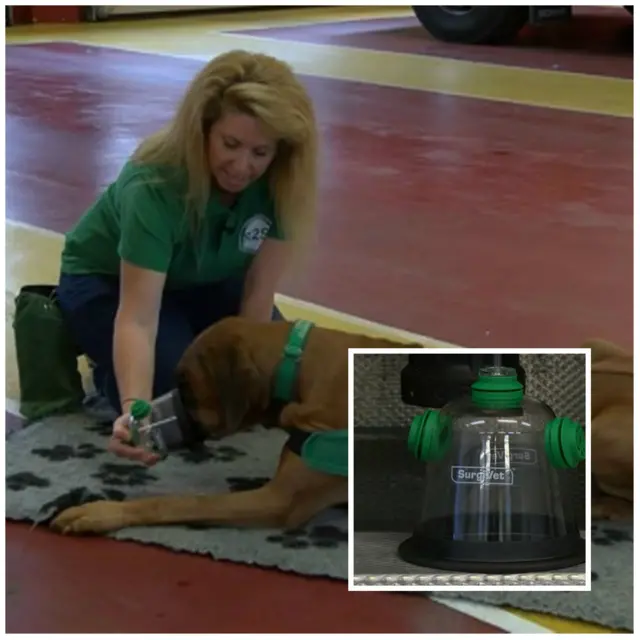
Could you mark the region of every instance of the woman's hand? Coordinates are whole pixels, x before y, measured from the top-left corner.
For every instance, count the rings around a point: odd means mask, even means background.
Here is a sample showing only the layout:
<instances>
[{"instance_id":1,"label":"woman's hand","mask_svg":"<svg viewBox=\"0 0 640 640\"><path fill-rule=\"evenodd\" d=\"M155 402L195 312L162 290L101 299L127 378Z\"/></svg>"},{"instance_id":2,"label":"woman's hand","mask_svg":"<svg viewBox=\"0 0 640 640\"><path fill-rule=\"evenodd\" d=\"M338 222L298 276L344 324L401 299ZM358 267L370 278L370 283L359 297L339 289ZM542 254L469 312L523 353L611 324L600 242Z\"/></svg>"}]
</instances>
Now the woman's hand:
<instances>
[{"instance_id":1,"label":"woman's hand","mask_svg":"<svg viewBox=\"0 0 640 640\"><path fill-rule=\"evenodd\" d=\"M149 451L141 447L136 447L130 444L131 433L128 427L129 418L129 414L125 413L114 421L112 435L108 447L109 451L120 457L143 463L148 466L152 466L160 460L160 456Z\"/></svg>"}]
</instances>

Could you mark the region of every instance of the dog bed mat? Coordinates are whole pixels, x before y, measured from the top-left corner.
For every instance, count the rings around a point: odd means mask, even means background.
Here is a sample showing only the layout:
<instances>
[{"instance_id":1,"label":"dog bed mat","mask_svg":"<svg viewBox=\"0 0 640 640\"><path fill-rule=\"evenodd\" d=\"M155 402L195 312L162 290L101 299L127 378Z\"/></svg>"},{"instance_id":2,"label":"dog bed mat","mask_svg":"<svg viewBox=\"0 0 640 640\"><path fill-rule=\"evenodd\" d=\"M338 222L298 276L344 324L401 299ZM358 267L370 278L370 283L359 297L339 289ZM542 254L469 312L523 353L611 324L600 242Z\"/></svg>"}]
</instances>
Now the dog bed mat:
<instances>
[{"instance_id":1,"label":"dog bed mat","mask_svg":"<svg viewBox=\"0 0 640 640\"><path fill-rule=\"evenodd\" d=\"M248 489L259 486L272 476L285 436L282 432L260 427L207 445L199 452L179 452L150 469L116 458L104 450L112 427L82 414L49 418L10 434L6 443L6 517L11 520L35 522L44 525L62 509L96 499L121 500L127 498L183 493L202 493ZM347 512L341 508L327 511L307 526L293 531L236 529L211 526L184 525L127 528L107 535L113 538L163 546L174 550L211 556L215 558L300 573L347 580ZM566 592L533 593L523 592L450 592L439 594L438 601L459 598L490 604L512 606L596 623L623 630L633 630L633 525L597 522L592 528L592 591L588 593Z\"/></svg>"},{"instance_id":2,"label":"dog bed mat","mask_svg":"<svg viewBox=\"0 0 640 640\"><path fill-rule=\"evenodd\" d=\"M197 452L178 452L151 468L117 458L105 450L112 427L83 414L49 418L10 434L6 442L6 519L45 524L62 509L98 499L121 500L129 498L187 493L210 493L250 489L261 485L273 475L286 436L283 432L259 427L207 445ZM114 538L164 546L174 550L209 555L214 558L311 575L347 580L347 511L342 509L331 509L322 514L306 527L290 531L237 529L214 526L182 525L127 528L108 535Z\"/></svg>"},{"instance_id":3,"label":"dog bed mat","mask_svg":"<svg viewBox=\"0 0 640 640\"><path fill-rule=\"evenodd\" d=\"M451 599L464 599L491 605L503 605L597 624L614 629L633 631L633 523L596 521L592 525L592 553L591 592L566 591L540 592L521 591L441 592L436 600L445 604ZM397 544L407 537L407 533L389 532L356 532L354 546L355 583L364 585L428 585L436 589L438 584L469 586L475 584L489 585L514 584L524 586L535 583L541 586L567 584L571 582L560 578L574 570L552 574L523 574L513 581L503 576L479 576L430 571L430 575L416 575L414 568L396 557Z\"/></svg>"}]
</instances>

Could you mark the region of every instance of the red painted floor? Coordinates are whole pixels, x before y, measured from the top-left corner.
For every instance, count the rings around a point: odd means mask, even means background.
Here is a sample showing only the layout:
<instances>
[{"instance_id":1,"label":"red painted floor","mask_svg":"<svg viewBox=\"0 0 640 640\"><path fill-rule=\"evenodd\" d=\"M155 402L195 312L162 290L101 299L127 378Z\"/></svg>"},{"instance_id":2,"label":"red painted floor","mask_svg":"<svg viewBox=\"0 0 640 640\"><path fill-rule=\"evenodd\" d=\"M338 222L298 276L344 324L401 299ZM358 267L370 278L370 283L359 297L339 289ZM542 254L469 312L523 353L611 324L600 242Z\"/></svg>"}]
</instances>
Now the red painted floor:
<instances>
[{"instance_id":1,"label":"red painted floor","mask_svg":"<svg viewBox=\"0 0 640 640\"><path fill-rule=\"evenodd\" d=\"M154 546L96 538L65 537L50 532L45 528L31 529L30 525L6 522L6 633L502 633L501 630L414 594L349 593L344 582L302 576L226 562L216 562L207 557L173 552ZM20 419L5 412L8 433L21 427Z\"/></svg>"},{"instance_id":2,"label":"red painted floor","mask_svg":"<svg viewBox=\"0 0 640 640\"><path fill-rule=\"evenodd\" d=\"M468 346L549 347L577 346L588 337L599 336L632 345L632 120L573 113L309 77L304 80L315 100L325 145L321 189L319 242L306 273L282 292L371 319ZM99 191L115 175L138 139L165 122L189 78L201 62L70 44L7 46L7 217L65 232Z\"/></svg>"},{"instance_id":3,"label":"red painted floor","mask_svg":"<svg viewBox=\"0 0 640 640\"><path fill-rule=\"evenodd\" d=\"M285 292L352 313L464 344L502 346L572 346L592 334L631 344L632 122L490 103L314 78L304 79L315 99L326 146L322 186L320 242L306 278ZM417 596L348 593L344 584L295 576L102 539L70 539L17 524L7 524L7 631L11 633L233 632L490 633L498 630ZM68 44L7 47L7 217L64 233L117 171L139 138L164 123L184 86L200 62Z\"/></svg>"},{"instance_id":4,"label":"red painted floor","mask_svg":"<svg viewBox=\"0 0 640 640\"><path fill-rule=\"evenodd\" d=\"M538 27L525 27L511 46L460 46L438 42L430 37L415 17L388 19L373 19L280 28L251 29L235 32L256 35L266 35L270 38L402 53L418 54L514 66L565 71L626 78L633 78L633 18L621 7L576 7L573 21Z\"/></svg>"},{"instance_id":5,"label":"red painted floor","mask_svg":"<svg viewBox=\"0 0 640 640\"><path fill-rule=\"evenodd\" d=\"M420 595L348 592L346 584L328 580L307 578L185 554L173 553L149 546L91 538L69 538L38 529L29 531L27 525L8 524L6 528L6 633L447 633L501 633L498 629L435 603Z\"/></svg>"},{"instance_id":6,"label":"red painted floor","mask_svg":"<svg viewBox=\"0 0 640 640\"><path fill-rule=\"evenodd\" d=\"M6 631L10 633L257 633L495 633L501 630L437 604L420 595L349 593L344 582L309 578L218 561L199 556L173 553L163 549L97 538L89 539L68 538L18 523L6 523ZM196 63L176 68L170 64L168 77L154 58L136 55L137 66L130 68L131 58L113 51L61 45L48 48L10 48L8 137L7 196L8 217L64 233L116 171L139 137L160 124ZM8 433L21 427L19 419L5 413ZM144 124L140 115L140 90L148 94ZM121 94L120 83L125 77L126 92Z\"/></svg>"}]
</instances>

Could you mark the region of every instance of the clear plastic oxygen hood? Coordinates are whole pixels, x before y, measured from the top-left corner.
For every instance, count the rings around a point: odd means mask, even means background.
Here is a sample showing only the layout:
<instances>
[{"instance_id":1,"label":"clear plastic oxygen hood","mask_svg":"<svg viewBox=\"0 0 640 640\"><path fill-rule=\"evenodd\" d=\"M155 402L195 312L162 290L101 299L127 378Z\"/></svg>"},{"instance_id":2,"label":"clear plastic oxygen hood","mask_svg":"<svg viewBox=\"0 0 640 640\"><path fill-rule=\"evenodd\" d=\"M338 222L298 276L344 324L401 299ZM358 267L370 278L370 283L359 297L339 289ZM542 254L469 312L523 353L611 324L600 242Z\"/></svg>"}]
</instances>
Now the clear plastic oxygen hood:
<instances>
[{"instance_id":1,"label":"clear plastic oxygen hood","mask_svg":"<svg viewBox=\"0 0 640 640\"><path fill-rule=\"evenodd\" d=\"M566 418L556 417L548 406L525 396L514 369L494 366L482 369L472 386L470 395L449 403L441 410L427 410L412 421L408 443L411 453L427 464L421 521L411 537L400 545L399 554L406 561L418 565L446 570L497 573L556 570L581 564L585 559L585 545L573 510L562 498L561 483L574 480L576 466L585 458L585 436L582 426Z\"/></svg>"}]
</instances>

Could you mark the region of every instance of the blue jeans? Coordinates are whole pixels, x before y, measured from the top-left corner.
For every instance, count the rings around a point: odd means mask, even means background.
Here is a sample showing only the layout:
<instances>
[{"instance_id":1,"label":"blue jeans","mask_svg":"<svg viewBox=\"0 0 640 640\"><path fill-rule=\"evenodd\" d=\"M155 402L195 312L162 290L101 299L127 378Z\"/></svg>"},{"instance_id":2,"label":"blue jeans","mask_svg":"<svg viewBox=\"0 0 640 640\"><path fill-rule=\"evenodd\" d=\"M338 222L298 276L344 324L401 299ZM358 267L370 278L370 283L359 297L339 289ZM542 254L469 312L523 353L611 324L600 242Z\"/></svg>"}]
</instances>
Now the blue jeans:
<instances>
[{"instance_id":1,"label":"blue jeans","mask_svg":"<svg viewBox=\"0 0 640 640\"><path fill-rule=\"evenodd\" d=\"M120 413L121 409L113 362L113 339L115 318L119 302L119 278L94 275L77 275L61 274L57 292L58 303L79 349L95 363L94 380L97 391L106 397L113 408ZM239 314L244 282L230 279L225 281L178 290L165 291L162 299L155 350L155 364L153 384L153 396L157 397L173 389L175 385L174 372L181 357L194 338L205 329L222 318ZM274 306L272 319L283 319L279 310Z\"/></svg>"}]
</instances>

